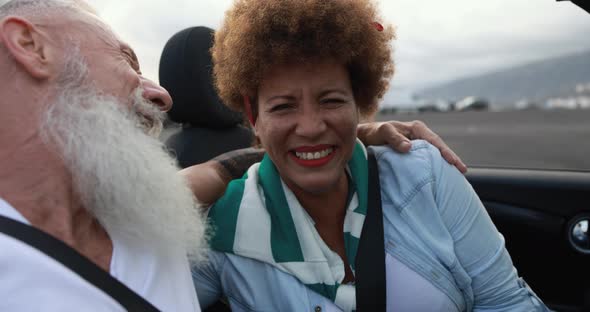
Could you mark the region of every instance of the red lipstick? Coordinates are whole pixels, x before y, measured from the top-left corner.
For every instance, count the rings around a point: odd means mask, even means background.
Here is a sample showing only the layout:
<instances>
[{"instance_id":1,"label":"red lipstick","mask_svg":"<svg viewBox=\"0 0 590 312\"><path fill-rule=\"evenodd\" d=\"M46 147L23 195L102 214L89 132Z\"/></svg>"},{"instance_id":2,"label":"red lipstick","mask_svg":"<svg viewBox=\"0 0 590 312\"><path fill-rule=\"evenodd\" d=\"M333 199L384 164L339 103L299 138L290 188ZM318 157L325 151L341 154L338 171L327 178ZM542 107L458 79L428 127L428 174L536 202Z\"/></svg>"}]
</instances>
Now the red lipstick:
<instances>
[{"instance_id":1,"label":"red lipstick","mask_svg":"<svg viewBox=\"0 0 590 312\"><path fill-rule=\"evenodd\" d=\"M330 162L334 158L335 152L335 147L331 145L319 145L315 146L307 146L299 147L295 149L289 153L292 159L298 164L304 167L320 167ZM308 159L308 160L297 157L296 153L314 153L323 151L328 149L332 149L331 153L324 157L316 159Z\"/></svg>"}]
</instances>

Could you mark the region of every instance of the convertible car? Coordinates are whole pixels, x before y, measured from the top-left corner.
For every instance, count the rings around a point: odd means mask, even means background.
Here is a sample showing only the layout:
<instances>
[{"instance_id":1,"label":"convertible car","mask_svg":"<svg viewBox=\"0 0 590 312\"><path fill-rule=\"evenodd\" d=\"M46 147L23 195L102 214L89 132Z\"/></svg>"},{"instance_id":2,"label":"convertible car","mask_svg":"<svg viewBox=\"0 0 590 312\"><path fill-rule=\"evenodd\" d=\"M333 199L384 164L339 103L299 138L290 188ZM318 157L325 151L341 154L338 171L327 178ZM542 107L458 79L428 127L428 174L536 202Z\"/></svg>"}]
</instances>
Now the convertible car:
<instances>
[{"instance_id":1,"label":"convertible car","mask_svg":"<svg viewBox=\"0 0 590 312\"><path fill-rule=\"evenodd\" d=\"M508 249L519 273L552 310L565 312L590 311L590 235L588 231L590 220L590 172L561 170L541 170L475 167L471 166L467 176L498 228L505 238ZM249 146L252 141L252 134L242 124L242 116L228 110L220 102L211 83L211 58L208 51L212 36L211 30L203 27L196 27L183 30L170 39L163 52L160 67L160 82L173 96L175 105L169 116L172 121L183 125L168 131L167 144L177 155L181 166L185 167L205 161L224 152ZM576 3L588 12L588 4ZM228 309L220 305L208 310ZM210 147L205 150L200 148L204 145ZM190 142L201 142L198 146Z\"/></svg>"}]
</instances>

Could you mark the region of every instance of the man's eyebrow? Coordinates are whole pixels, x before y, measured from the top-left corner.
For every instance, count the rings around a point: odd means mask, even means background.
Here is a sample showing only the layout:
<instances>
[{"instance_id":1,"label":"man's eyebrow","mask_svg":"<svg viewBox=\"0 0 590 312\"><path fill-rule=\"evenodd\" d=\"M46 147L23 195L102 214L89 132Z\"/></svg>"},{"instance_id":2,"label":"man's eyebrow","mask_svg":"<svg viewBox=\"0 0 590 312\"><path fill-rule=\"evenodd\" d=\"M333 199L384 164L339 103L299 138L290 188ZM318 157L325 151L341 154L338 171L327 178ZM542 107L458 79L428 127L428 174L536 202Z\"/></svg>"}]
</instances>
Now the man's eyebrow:
<instances>
[{"instance_id":1,"label":"man's eyebrow","mask_svg":"<svg viewBox=\"0 0 590 312\"><path fill-rule=\"evenodd\" d=\"M139 61L133 49L128 45L124 43L120 43L120 47L121 51L122 51L130 56L133 63L132 65L135 67L137 67L136 70L139 70Z\"/></svg>"}]
</instances>

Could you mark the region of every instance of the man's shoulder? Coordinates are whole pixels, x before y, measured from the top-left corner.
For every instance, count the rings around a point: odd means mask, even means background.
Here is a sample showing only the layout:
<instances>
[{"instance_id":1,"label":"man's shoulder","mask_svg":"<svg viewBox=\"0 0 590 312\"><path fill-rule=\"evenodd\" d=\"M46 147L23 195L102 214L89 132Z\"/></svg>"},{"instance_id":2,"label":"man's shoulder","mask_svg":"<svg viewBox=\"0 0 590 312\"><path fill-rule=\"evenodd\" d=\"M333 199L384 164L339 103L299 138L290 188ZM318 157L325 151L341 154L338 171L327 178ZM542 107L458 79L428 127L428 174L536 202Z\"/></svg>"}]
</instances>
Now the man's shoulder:
<instances>
[{"instance_id":1,"label":"man's shoulder","mask_svg":"<svg viewBox=\"0 0 590 312\"><path fill-rule=\"evenodd\" d=\"M4 234L0 234L0 271L2 275L0 282L0 293L7 294L0 302L0 311L33 311L37 310L50 311L63 311L70 310L74 307L84 307L85 311L103 310L116 311L123 311L121 306L76 274L36 249L19 240Z\"/></svg>"},{"instance_id":2,"label":"man's shoulder","mask_svg":"<svg viewBox=\"0 0 590 312\"><path fill-rule=\"evenodd\" d=\"M2 198L0 196L0 216L2 216L18 221L22 223L29 224L29 223L23 215L15 208L7 202Z\"/></svg>"},{"instance_id":3,"label":"man's shoulder","mask_svg":"<svg viewBox=\"0 0 590 312\"><path fill-rule=\"evenodd\" d=\"M0 292L14 294L14 297L21 299L0 302L0 311L25 310L63 311L82 306L85 311L124 311L118 303L75 272L37 249L13 237L0 233L0 271L2 275L0 282ZM199 310L194 288L190 278L190 272L186 256L178 250L167 249L161 250L154 249L150 251L136 245L121 249L121 241L116 241L118 247L111 264L111 274L127 286L157 306L166 310ZM62 301L71 303L64 306ZM166 284L171 287L159 287ZM36 302L33 298L39 298Z\"/></svg>"}]
</instances>

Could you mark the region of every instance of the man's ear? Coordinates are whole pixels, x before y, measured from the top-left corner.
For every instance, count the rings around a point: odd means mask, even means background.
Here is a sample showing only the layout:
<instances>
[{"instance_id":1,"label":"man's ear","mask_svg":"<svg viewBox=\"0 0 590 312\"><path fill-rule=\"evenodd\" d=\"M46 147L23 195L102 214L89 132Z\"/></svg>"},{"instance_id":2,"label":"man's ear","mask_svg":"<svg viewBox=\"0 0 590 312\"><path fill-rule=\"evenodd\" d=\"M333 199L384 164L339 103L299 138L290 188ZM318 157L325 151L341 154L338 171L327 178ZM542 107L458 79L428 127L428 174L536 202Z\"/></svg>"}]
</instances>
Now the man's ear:
<instances>
[{"instance_id":1,"label":"man's ear","mask_svg":"<svg viewBox=\"0 0 590 312\"><path fill-rule=\"evenodd\" d=\"M7 51L23 69L29 73L34 79L47 79L51 74L51 67L48 61L47 54L47 50L48 46L47 37L40 32L39 28L23 18L11 16L4 19L0 22L0 39L4 44Z\"/></svg>"}]
</instances>

